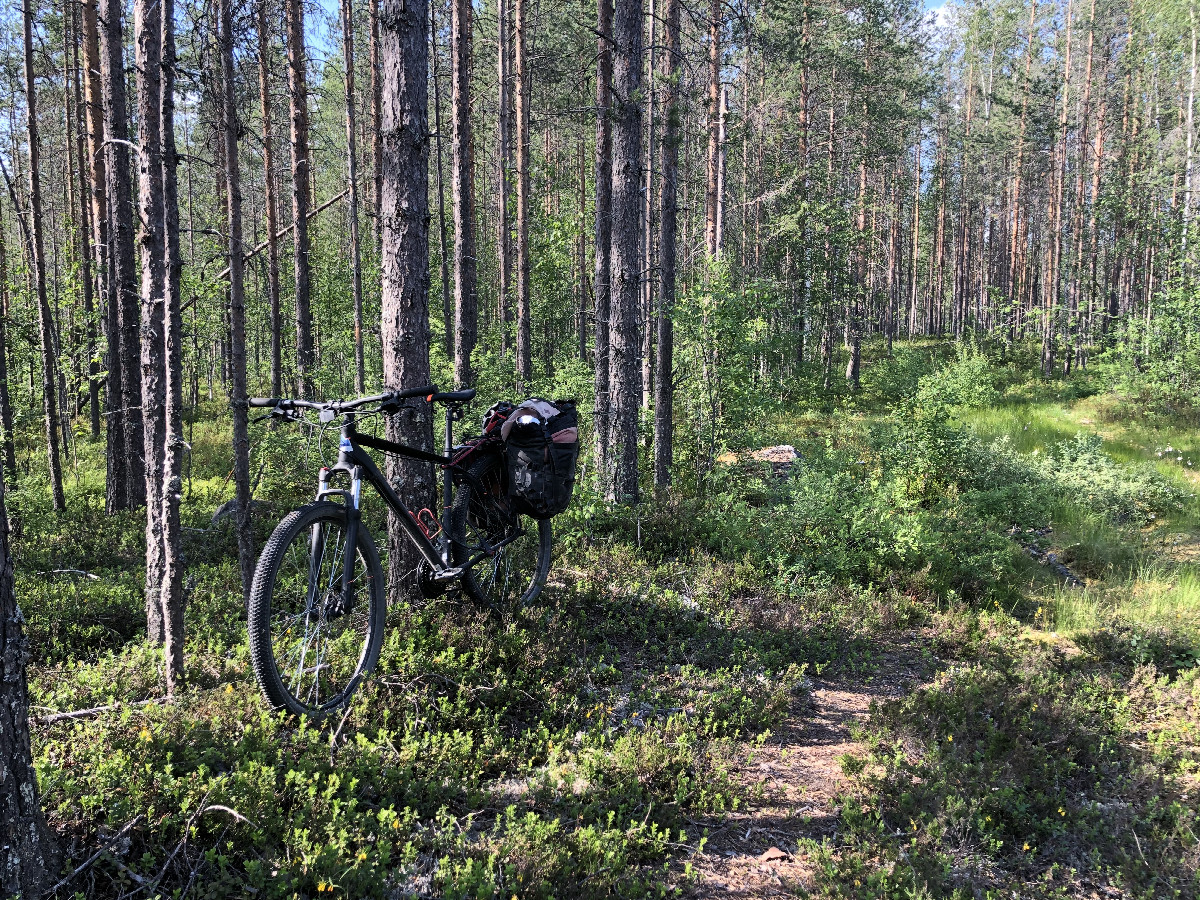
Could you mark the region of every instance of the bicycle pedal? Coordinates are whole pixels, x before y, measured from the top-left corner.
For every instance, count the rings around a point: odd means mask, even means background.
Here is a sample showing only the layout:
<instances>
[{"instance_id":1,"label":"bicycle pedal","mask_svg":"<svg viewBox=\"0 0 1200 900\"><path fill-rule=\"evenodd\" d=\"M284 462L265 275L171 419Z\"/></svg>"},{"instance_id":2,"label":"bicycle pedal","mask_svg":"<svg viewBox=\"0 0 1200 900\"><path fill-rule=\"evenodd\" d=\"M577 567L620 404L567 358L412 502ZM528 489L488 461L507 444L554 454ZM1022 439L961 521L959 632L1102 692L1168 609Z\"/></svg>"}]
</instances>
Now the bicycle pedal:
<instances>
[{"instance_id":1,"label":"bicycle pedal","mask_svg":"<svg viewBox=\"0 0 1200 900\"><path fill-rule=\"evenodd\" d=\"M463 570L461 567L453 567L444 569L439 572L434 573L433 578L434 582L446 582L455 580L462 574Z\"/></svg>"}]
</instances>

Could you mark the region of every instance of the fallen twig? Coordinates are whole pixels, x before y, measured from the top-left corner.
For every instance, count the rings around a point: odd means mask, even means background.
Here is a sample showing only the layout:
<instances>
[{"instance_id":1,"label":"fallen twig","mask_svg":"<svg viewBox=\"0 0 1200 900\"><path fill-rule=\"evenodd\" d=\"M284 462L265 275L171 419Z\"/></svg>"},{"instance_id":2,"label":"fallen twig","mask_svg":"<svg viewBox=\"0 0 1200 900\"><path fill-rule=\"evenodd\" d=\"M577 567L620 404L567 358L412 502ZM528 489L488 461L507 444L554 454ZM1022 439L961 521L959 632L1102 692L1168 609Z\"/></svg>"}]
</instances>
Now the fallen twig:
<instances>
[{"instance_id":1,"label":"fallen twig","mask_svg":"<svg viewBox=\"0 0 1200 900\"><path fill-rule=\"evenodd\" d=\"M164 702L168 699L164 697L124 703L112 704L85 709L65 712L59 712L44 716L33 718L37 724L48 725L61 721L94 717L106 712L114 711L126 707L139 707Z\"/></svg>"},{"instance_id":2,"label":"fallen twig","mask_svg":"<svg viewBox=\"0 0 1200 900\"><path fill-rule=\"evenodd\" d=\"M59 889L63 887L88 868L114 844L130 830L142 817L140 813L124 825L116 834L104 841L100 847L85 861L51 888L44 892L43 896L55 895Z\"/></svg>"}]
</instances>

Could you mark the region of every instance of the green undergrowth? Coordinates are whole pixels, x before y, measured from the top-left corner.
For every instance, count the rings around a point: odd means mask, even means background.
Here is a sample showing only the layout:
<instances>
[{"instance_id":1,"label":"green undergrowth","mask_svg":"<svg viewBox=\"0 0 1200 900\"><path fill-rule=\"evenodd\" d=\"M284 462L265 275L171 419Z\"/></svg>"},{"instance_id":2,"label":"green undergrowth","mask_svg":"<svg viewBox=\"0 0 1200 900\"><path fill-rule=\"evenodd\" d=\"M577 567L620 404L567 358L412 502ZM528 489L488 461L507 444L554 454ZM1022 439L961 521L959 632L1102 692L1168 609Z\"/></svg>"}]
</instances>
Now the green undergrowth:
<instances>
[{"instance_id":1,"label":"green undergrowth","mask_svg":"<svg viewBox=\"0 0 1200 900\"><path fill-rule=\"evenodd\" d=\"M800 455L786 476L738 452L679 481L687 487L631 511L604 505L587 477L556 527L556 560L544 598L521 617L500 620L455 597L392 607L381 662L344 716L318 726L268 714L252 680L232 534L211 516L233 494L222 405L204 406L189 427L190 459L184 492L187 690L162 703L161 660L144 641L140 521L103 515L103 448L78 437L65 516L56 516L33 476L9 493L19 596L32 644L30 683L36 715L120 704L114 711L34 727L44 806L73 866L108 847L70 887L86 896L596 897L688 894L696 884L691 862L712 827L753 809L759 795L736 774L750 755L803 709L810 678L867 679L900 641L921 646L926 686L877 707L859 735L866 751L844 761L850 783L839 803L837 840L798 843L814 874L791 888L815 896L1087 896L1088 884L1111 885L1136 897L1196 895L1196 715L1200 588L1191 554L1199 517L1184 435L1146 420L1125 425L1091 376L1047 383L1024 376L1017 360L919 343L869 362L860 395L774 414L740 437L746 448L788 442ZM294 428L254 432L258 536L311 491L311 474L328 448ZM1065 562L1087 585L1074 588L1023 549L1031 544Z\"/></svg>"}]
</instances>

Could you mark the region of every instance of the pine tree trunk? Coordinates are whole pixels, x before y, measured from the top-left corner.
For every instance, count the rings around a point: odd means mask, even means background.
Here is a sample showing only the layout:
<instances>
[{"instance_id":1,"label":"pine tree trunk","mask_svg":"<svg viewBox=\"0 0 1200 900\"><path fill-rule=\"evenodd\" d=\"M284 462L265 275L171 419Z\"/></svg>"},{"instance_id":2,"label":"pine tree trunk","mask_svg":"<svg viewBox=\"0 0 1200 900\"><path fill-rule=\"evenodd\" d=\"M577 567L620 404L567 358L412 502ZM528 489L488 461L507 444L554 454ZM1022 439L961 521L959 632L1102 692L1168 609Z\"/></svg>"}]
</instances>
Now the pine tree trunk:
<instances>
[{"instance_id":1,"label":"pine tree trunk","mask_svg":"<svg viewBox=\"0 0 1200 900\"><path fill-rule=\"evenodd\" d=\"M645 131L646 135L643 170L642 243L643 276L641 285L640 310L641 346L640 351L641 383L641 405L644 411L650 411L653 394L655 318L653 310L654 284L654 198L656 111L655 74L657 22L658 22L656 0L649 0L648 19L648 47Z\"/></svg>"},{"instance_id":2,"label":"pine tree trunk","mask_svg":"<svg viewBox=\"0 0 1200 900\"><path fill-rule=\"evenodd\" d=\"M282 357L282 327L280 297L277 200L269 65L271 45L267 22L267 0L258 0L256 11L258 50L258 71L262 124L262 149L264 182L264 203L266 220L267 280L269 310L271 394L277 398L283 395Z\"/></svg>"},{"instance_id":3,"label":"pine tree trunk","mask_svg":"<svg viewBox=\"0 0 1200 900\"><path fill-rule=\"evenodd\" d=\"M383 376L388 388L416 388L429 383L429 160L427 3L422 0L380 0L380 48L383 104L382 131L383 157L382 328ZM389 519L389 599L397 602L414 582L412 575L420 557L393 515ZM399 486L401 497L415 510L434 504L433 474L428 464L414 461L391 461L388 474ZM432 451L432 418L428 403L388 418L387 439Z\"/></svg>"},{"instance_id":4,"label":"pine tree trunk","mask_svg":"<svg viewBox=\"0 0 1200 900\"><path fill-rule=\"evenodd\" d=\"M242 201L237 141L238 131L233 53L232 0L220 0L220 45L222 76L221 110L227 192L227 207L229 288L232 358L232 380L230 398L233 422L234 480L237 505L236 522L240 568L244 597L248 600L255 564L250 483L246 356L244 270L244 254L242 224Z\"/></svg>"},{"instance_id":5,"label":"pine tree trunk","mask_svg":"<svg viewBox=\"0 0 1200 900\"><path fill-rule=\"evenodd\" d=\"M866 239L866 168L865 161L860 161L856 220L856 232L858 244L855 254L855 277L847 312L847 324L849 357L846 372L846 380L853 391L858 389L860 380L863 296L867 289L867 264L866 255L868 251Z\"/></svg>"},{"instance_id":6,"label":"pine tree trunk","mask_svg":"<svg viewBox=\"0 0 1200 900\"><path fill-rule=\"evenodd\" d=\"M1006 295L1011 308L1019 302L1019 292L1015 277L1018 255L1018 237L1021 231L1021 218L1022 208L1020 204L1022 184L1029 82L1032 62L1037 6L1037 0L1033 0L1030 11L1024 72L1021 90L1021 112L1019 122L1017 141L1017 149L1011 194L1009 221L1010 235L1008 254L1008 276L1006 286Z\"/></svg>"},{"instance_id":7,"label":"pine tree trunk","mask_svg":"<svg viewBox=\"0 0 1200 900\"><path fill-rule=\"evenodd\" d=\"M597 473L603 491L608 492L611 479L609 453L611 443L610 326L611 304L612 164L612 128L611 115L613 60L613 0L597 0L597 48L595 204L594 316L595 394L593 422Z\"/></svg>"},{"instance_id":8,"label":"pine tree trunk","mask_svg":"<svg viewBox=\"0 0 1200 900\"><path fill-rule=\"evenodd\" d=\"M100 438L100 367L97 358L95 313L97 296L98 248L92 223L91 168L86 148L86 134L88 130L89 118L83 100L83 71L80 65L79 45L83 42L80 4L72 4L70 15L75 36L70 47L74 75L71 79L74 103L78 124L75 134L75 152L79 165L79 197L77 205L80 214L79 229L82 292L84 301L85 327L85 344L89 422L93 441Z\"/></svg>"},{"instance_id":9,"label":"pine tree trunk","mask_svg":"<svg viewBox=\"0 0 1200 900\"><path fill-rule=\"evenodd\" d=\"M300 397L307 398L313 393L314 348L312 330L311 299L310 244L308 234L308 213L310 205L311 166L310 160L306 59L303 0L285 0L286 13L292 174L293 246L297 356L297 390Z\"/></svg>"},{"instance_id":10,"label":"pine tree trunk","mask_svg":"<svg viewBox=\"0 0 1200 900\"><path fill-rule=\"evenodd\" d=\"M1188 247L1192 202L1192 190L1194 166L1194 112L1197 77L1197 33L1194 4L1189 3L1188 10L1190 29L1190 73L1186 115L1184 194L1182 213L1182 255L1186 263L1188 255ZM1091 47L1089 39L1089 64Z\"/></svg>"},{"instance_id":11,"label":"pine tree trunk","mask_svg":"<svg viewBox=\"0 0 1200 900\"><path fill-rule=\"evenodd\" d=\"M1052 236L1048 278L1050 288L1045 292L1046 302L1044 313L1041 367L1043 376L1048 377L1053 373L1056 355L1055 334L1061 297L1062 267L1063 193L1066 176L1067 130L1070 96L1072 17L1072 0L1068 0L1066 12L1066 28L1064 62L1063 94L1056 147L1050 217Z\"/></svg>"},{"instance_id":12,"label":"pine tree trunk","mask_svg":"<svg viewBox=\"0 0 1200 900\"><path fill-rule=\"evenodd\" d=\"M164 441L162 492L162 512L163 580L161 591L164 627L164 648L167 694L174 694L182 684L184 676L184 614L182 536L180 516L183 462L187 447L183 431L183 355L184 337L181 315L181 263L179 241L177 158L174 123L174 101L176 56L174 32L174 0L162 0L161 34L162 70L160 99L163 232L164 273L163 332L165 382L163 415Z\"/></svg>"},{"instance_id":13,"label":"pine tree trunk","mask_svg":"<svg viewBox=\"0 0 1200 900\"><path fill-rule=\"evenodd\" d=\"M1090 1L1089 26L1082 99L1080 106L1080 127L1078 141L1079 150L1075 174L1076 178L1072 225L1074 249L1068 301L1069 305L1064 328L1066 339L1064 348L1063 369L1064 374L1069 374L1074 363L1082 359L1083 349L1079 339L1080 323L1080 298L1083 264L1083 247L1084 151L1088 144L1088 131L1090 112L1095 25L1095 0Z\"/></svg>"},{"instance_id":14,"label":"pine tree trunk","mask_svg":"<svg viewBox=\"0 0 1200 900\"><path fill-rule=\"evenodd\" d=\"M436 144L436 183L438 218L439 265L440 271L439 285L440 289L443 327L443 343L447 357L452 359L454 350L453 315L449 270L450 264L447 251L447 226L445 209L443 129L441 112L440 91L441 74L440 69L440 57L437 46L437 30L434 7L430 4L430 38L432 58L432 79L434 98L434 133Z\"/></svg>"},{"instance_id":15,"label":"pine tree trunk","mask_svg":"<svg viewBox=\"0 0 1200 900\"><path fill-rule=\"evenodd\" d=\"M39 157L40 153L34 73L32 0L23 0L24 51L24 69L26 100L26 116L29 162L29 176L32 264L39 318L42 362L42 388L45 431L47 440L48 468L54 508L61 513L65 508L59 452L57 389L57 363L54 348L54 324L46 288L46 271L43 236L43 216Z\"/></svg>"},{"instance_id":16,"label":"pine tree trunk","mask_svg":"<svg viewBox=\"0 0 1200 900\"><path fill-rule=\"evenodd\" d=\"M516 353L518 395L526 391L532 376L531 319L531 284L529 236L530 196L530 119L531 81L528 65L526 42L528 37L527 0L514 0L514 19L513 26L516 85L515 105L517 194L516 203L516 258L517 326Z\"/></svg>"},{"instance_id":17,"label":"pine tree trunk","mask_svg":"<svg viewBox=\"0 0 1200 900\"><path fill-rule=\"evenodd\" d=\"M119 349L118 300L113 292L111 279L112 253L109 244L109 214L106 193L106 152L104 148L104 112L100 79L101 63L97 6L97 0L86 0L82 5L82 27L84 96L87 115L87 157L89 161L89 189L93 245L96 251L96 272L102 329L105 342L107 376L105 382L106 483L106 510L110 513L128 507L124 434L125 424L121 409L121 371Z\"/></svg>"},{"instance_id":18,"label":"pine tree trunk","mask_svg":"<svg viewBox=\"0 0 1200 900\"><path fill-rule=\"evenodd\" d=\"M456 386L467 387L474 383L471 359L477 337L477 298L476 294L477 268L476 254L473 140L470 113L471 95L472 11L471 0L452 0L451 42L452 66L452 170L454 241L454 305L456 326L454 337L454 369Z\"/></svg>"},{"instance_id":19,"label":"pine tree trunk","mask_svg":"<svg viewBox=\"0 0 1200 900\"><path fill-rule=\"evenodd\" d=\"M360 395L365 392L365 363L363 341L363 305L359 219L358 168L356 136L354 81L354 36L351 0L342 0L343 39L345 75L349 229L351 260L351 279L354 325L355 351L355 389Z\"/></svg>"},{"instance_id":20,"label":"pine tree trunk","mask_svg":"<svg viewBox=\"0 0 1200 900\"><path fill-rule=\"evenodd\" d=\"M148 638L159 645L165 640L161 598L165 566L162 523L166 427L164 408L166 399L164 294L165 290L165 255L161 114L160 108L162 63L161 6L158 0L135 0L134 9L135 68L138 103L138 177L141 271L141 382L146 470L146 557L145 594Z\"/></svg>"},{"instance_id":21,"label":"pine tree trunk","mask_svg":"<svg viewBox=\"0 0 1200 900\"><path fill-rule=\"evenodd\" d=\"M661 177L659 188L659 260L657 337L658 353L654 403L654 470L656 491L663 494L670 484L673 455L673 322L676 286L677 200L678 158L682 131L680 29L680 0L666 0L663 43L666 51L661 55L660 77L665 89L660 155Z\"/></svg>"},{"instance_id":22,"label":"pine tree trunk","mask_svg":"<svg viewBox=\"0 0 1200 900\"><path fill-rule=\"evenodd\" d=\"M639 95L642 88L643 9L641 0L624 0L616 5L614 20L612 175L612 235L611 240L612 320L610 356L610 376L612 403L612 445L614 476L609 499L630 503L638 503L638 453L637 430L640 393L638 357L640 346L638 326L641 273L640 238L642 108Z\"/></svg>"},{"instance_id":23,"label":"pine tree trunk","mask_svg":"<svg viewBox=\"0 0 1200 900\"><path fill-rule=\"evenodd\" d=\"M38 785L32 757L28 719L29 701L26 674L26 663L29 653L23 626L24 618L16 602L7 515L4 500L5 482L0 478L0 769L5 776L0 782L0 874L0 891L4 896L38 898L50 889L59 868L59 851L40 810Z\"/></svg>"},{"instance_id":24,"label":"pine tree trunk","mask_svg":"<svg viewBox=\"0 0 1200 900\"><path fill-rule=\"evenodd\" d=\"M918 123L914 177L913 211L911 245L911 281L909 295L908 337L911 341L915 335L919 303L919 283L918 279L919 261L920 212L922 174L921 169L921 149L922 137L920 123Z\"/></svg>"},{"instance_id":25,"label":"pine tree trunk","mask_svg":"<svg viewBox=\"0 0 1200 900\"><path fill-rule=\"evenodd\" d=\"M706 197L705 236L707 253L710 259L715 259L719 251L718 236L718 187L720 164L720 142L721 108L721 54L722 8L720 0L711 0L709 16L707 119L708 144L706 170Z\"/></svg>"},{"instance_id":26,"label":"pine tree trunk","mask_svg":"<svg viewBox=\"0 0 1200 900\"><path fill-rule=\"evenodd\" d=\"M104 102L105 170L108 221L109 279L110 370L119 369L118 392L110 397L110 405L120 405L118 420L123 421L123 458L119 461L117 474L124 476L126 506L117 508L137 508L146 503L146 472L140 353L140 313L134 253L133 200L130 174L129 125L124 68L123 3L118 0L101 0L100 48L102 93Z\"/></svg>"},{"instance_id":27,"label":"pine tree trunk","mask_svg":"<svg viewBox=\"0 0 1200 900\"><path fill-rule=\"evenodd\" d=\"M497 251L498 259L498 300L497 319L500 325L500 353L506 356L510 347L509 325L511 320L512 262L512 243L509 204L511 195L510 176L512 165L510 58L511 30L509 0L498 0L497 61L498 91L498 158L499 162L498 183L499 187Z\"/></svg>"},{"instance_id":28,"label":"pine tree trunk","mask_svg":"<svg viewBox=\"0 0 1200 900\"><path fill-rule=\"evenodd\" d=\"M382 81L380 63L380 39L379 0L370 0L369 5L371 36L369 57L371 74L371 107L373 178L373 213L375 245L377 251L381 246L382 230L383 226L381 209L382 203L382 111L381 107L382 95Z\"/></svg>"},{"instance_id":29,"label":"pine tree trunk","mask_svg":"<svg viewBox=\"0 0 1200 900\"><path fill-rule=\"evenodd\" d=\"M14 481L17 473L16 468L14 433L14 417L9 386L7 327L9 312L9 291L7 253L7 244L5 236L5 228L0 204L0 427L3 431L4 477Z\"/></svg>"}]
</instances>

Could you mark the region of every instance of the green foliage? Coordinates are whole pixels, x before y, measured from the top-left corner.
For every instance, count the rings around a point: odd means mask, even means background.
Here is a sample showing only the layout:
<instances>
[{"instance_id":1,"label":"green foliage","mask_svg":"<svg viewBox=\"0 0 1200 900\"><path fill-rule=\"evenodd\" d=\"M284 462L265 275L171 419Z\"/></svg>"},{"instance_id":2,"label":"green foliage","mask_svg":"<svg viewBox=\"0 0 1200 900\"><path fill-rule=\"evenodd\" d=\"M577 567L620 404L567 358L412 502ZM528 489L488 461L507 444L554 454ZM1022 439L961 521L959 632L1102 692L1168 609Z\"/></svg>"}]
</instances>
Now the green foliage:
<instances>
[{"instance_id":1,"label":"green foliage","mask_svg":"<svg viewBox=\"0 0 1200 900\"><path fill-rule=\"evenodd\" d=\"M558 553L544 602L521 618L501 622L454 598L391 608L382 660L344 719L319 728L266 714L251 678L233 537L209 521L231 492L224 404L214 400L190 426L191 461L183 505L187 532L187 690L172 704L152 703L34 729L48 818L70 846L85 848L140 815L120 864L104 856L92 868L96 896L118 890L132 870L164 893L190 888L206 896L389 896L411 892L456 897L653 896L686 889L688 860L707 839L700 822L723 823L757 800L742 760L795 711L810 674L864 680L901 639L919 650L929 683L875 711L864 728L869 753L843 756L838 849L805 842L817 896L952 896L980 883L1021 886L1067 866L1148 896L1195 885L1185 848L1196 818L1180 787L1195 770L1196 635L1186 581L1171 568L1141 574L1141 529L1190 514L1183 464L1127 454L1121 441L1055 427L1022 442L1025 411L980 436L977 423L1000 418L1022 383L976 350L947 354L918 346L867 366L863 393L832 415L809 406L785 412L766 382L746 387L719 367L691 376L721 389L704 438L720 448L791 442L801 456L783 475L743 453L715 455L710 469L635 511L604 504L584 477L570 511L554 520ZM149 700L162 694L159 654L143 640L139 519L103 516L100 446L85 443L67 517L52 514L44 487L27 478L10 494L20 595L34 649L30 687L39 713ZM261 527L309 495L322 447L292 427L253 432ZM1046 538L1087 579L1169 580L1153 610L1089 600L1030 563L1009 535L1010 528L1055 528ZM536 376L531 393L589 398L589 368L567 360ZM1022 640L1022 622L1044 628L1077 603L1070 657ZM769 303L767 296L722 290L696 302L694 327L718 340L719 304ZM507 395L500 362L481 351L484 396ZM689 437L680 450L684 461L702 461L702 438ZM753 353L774 353L767 328Z\"/></svg>"}]
</instances>

